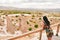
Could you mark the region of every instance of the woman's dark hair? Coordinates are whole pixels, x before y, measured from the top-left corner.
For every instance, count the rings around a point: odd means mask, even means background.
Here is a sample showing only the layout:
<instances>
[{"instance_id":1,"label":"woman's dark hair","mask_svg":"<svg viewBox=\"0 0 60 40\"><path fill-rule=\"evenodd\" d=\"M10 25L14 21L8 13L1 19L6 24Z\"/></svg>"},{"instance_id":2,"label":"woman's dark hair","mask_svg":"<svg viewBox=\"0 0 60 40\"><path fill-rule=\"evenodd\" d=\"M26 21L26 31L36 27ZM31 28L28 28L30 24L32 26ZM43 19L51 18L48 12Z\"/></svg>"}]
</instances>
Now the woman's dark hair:
<instances>
[{"instance_id":1,"label":"woman's dark hair","mask_svg":"<svg viewBox=\"0 0 60 40\"><path fill-rule=\"evenodd\" d=\"M43 18L45 25L48 25L46 26L50 27L50 23L47 17L45 16L43 16Z\"/></svg>"}]
</instances>

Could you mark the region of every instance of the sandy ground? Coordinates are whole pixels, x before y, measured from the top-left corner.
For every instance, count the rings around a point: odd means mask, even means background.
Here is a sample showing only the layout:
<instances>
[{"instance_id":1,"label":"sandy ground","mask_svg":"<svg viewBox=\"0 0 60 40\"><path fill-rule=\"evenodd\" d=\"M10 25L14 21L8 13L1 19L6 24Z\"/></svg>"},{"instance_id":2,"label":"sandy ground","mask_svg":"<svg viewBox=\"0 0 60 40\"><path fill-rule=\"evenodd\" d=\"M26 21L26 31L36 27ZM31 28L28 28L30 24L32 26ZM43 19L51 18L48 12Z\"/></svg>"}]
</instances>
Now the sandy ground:
<instances>
[{"instance_id":1,"label":"sandy ground","mask_svg":"<svg viewBox=\"0 0 60 40\"><path fill-rule=\"evenodd\" d=\"M39 40L39 33L36 33L32 36L28 36L21 38L15 39L18 40ZM5 35L1 34L0 35L0 40L7 40L12 37L14 36L13 34L13 36L9 34L8 35L4 34ZM44 31L42 35L42 40L47 40L46 33ZM59 31L59 36L57 36L59 37L53 36L52 40L60 40L60 33ZM54 32L54 36L56 34L56 26L55 26L51 28L55 30L53 30ZM55 22L51 24L53 24L57 22L58 21L54 21L55 19L53 21ZM22 32L18 33L21 35L22 35ZM15 36L18 36L16 33ZM24 23L23 20L22 22ZM26 19L25 18L25 20L26 20ZM23 25L25 27L26 25L25 26ZM4 29L5 31L5 28ZM9 35L10 35L10 36L9 37ZM25 29L25 28L24 28L24 29Z\"/></svg>"}]
</instances>

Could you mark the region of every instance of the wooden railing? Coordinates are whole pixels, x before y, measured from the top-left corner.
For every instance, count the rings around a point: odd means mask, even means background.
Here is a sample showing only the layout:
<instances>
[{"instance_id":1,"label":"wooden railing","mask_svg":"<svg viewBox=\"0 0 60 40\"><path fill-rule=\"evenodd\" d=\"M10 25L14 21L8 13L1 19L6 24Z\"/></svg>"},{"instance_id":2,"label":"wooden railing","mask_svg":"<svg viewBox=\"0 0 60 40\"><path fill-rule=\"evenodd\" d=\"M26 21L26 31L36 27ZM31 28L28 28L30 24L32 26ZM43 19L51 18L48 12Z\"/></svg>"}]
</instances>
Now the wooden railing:
<instances>
[{"instance_id":1,"label":"wooden railing","mask_svg":"<svg viewBox=\"0 0 60 40\"><path fill-rule=\"evenodd\" d=\"M40 32L41 33L42 30L39 29L39 30L32 31L24 34L17 37L15 37L8 40L13 40L24 37L34 33ZM42 34L40 34L40 35L41 35ZM41 36L40 37L41 39Z\"/></svg>"},{"instance_id":2,"label":"wooden railing","mask_svg":"<svg viewBox=\"0 0 60 40\"><path fill-rule=\"evenodd\" d=\"M41 40L42 34L42 29L38 29L38 30L31 31L22 35L21 35L17 37L11 38L8 40L13 40L24 37L29 35L32 34L39 32L40 32L40 36L39 40ZM56 24L50 26L52 27L57 25L60 24L60 23L56 23Z\"/></svg>"}]
</instances>

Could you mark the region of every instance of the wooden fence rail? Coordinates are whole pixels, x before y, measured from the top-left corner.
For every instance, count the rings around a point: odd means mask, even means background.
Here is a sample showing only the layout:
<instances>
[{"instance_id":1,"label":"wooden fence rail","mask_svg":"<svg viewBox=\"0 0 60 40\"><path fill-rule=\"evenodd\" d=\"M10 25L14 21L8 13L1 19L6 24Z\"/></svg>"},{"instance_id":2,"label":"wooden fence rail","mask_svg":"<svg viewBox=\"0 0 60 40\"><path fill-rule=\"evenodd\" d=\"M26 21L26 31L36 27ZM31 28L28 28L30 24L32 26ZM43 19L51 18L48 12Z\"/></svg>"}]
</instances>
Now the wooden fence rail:
<instances>
[{"instance_id":1,"label":"wooden fence rail","mask_svg":"<svg viewBox=\"0 0 60 40\"><path fill-rule=\"evenodd\" d=\"M9 39L10 40L14 40L15 39L24 37L34 33L40 32L41 33L42 30L40 28L39 30L31 31L22 35L20 35L20 36ZM41 35L42 34L40 34L40 35ZM40 38L41 38L41 37L40 36Z\"/></svg>"},{"instance_id":2,"label":"wooden fence rail","mask_svg":"<svg viewBox=\"0 0 60 40\"><path fill-rule=\"evenodd\" d=\"M41 40L42 34L42 29L38 29L38 30L31 31L27 33L24 33L24 34L17 37L11 38L8 40L13 40L24 37L34 33L40 32L40 36L39 40ZM60 24L60 23L56 23L56 24L50 26L52 27L57 25Z\"/></svg>"}]
</instances>

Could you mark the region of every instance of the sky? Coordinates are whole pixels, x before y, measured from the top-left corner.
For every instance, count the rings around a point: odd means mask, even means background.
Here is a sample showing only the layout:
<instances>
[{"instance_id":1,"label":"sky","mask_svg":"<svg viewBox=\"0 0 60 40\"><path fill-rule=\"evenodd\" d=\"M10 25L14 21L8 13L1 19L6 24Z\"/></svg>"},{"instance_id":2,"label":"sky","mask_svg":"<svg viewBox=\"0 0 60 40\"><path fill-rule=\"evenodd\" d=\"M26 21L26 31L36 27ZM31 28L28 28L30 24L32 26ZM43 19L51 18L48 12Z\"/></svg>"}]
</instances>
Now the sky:
<instances>
[{"instance_id":1,"label":"sky","mask_svg":"<svg viewBox=\"0 0 60 40\"><path fill-rule=\"evenodd\" d=\"M51 9L56 8L60 8L60 1L58 0L0 0L0 6L4 6L11 7L24 8L35 8L39 9L46 8L53 8Z\"/></svg>"}]
</instances>

